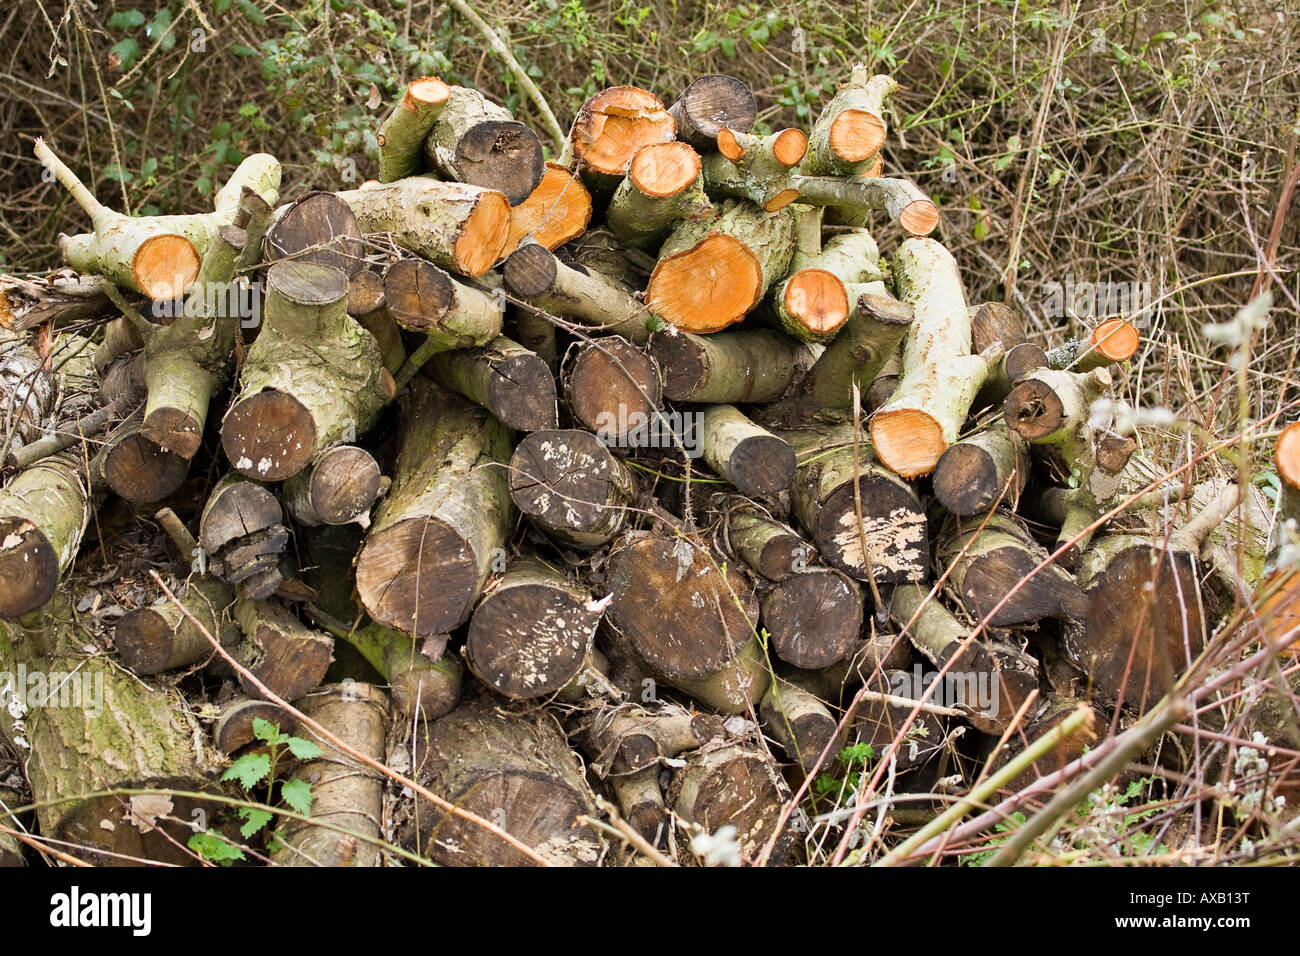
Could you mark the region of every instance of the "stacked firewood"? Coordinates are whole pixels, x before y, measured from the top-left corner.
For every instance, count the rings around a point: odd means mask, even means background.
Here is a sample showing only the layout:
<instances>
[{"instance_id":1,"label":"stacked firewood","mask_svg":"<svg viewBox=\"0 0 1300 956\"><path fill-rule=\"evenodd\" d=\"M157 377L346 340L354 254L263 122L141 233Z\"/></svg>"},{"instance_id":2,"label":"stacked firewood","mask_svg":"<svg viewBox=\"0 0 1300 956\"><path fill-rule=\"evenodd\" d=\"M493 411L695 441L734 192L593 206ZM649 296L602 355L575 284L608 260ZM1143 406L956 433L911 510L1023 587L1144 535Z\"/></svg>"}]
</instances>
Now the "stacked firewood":
<instances>
[{"instance_id":1,"label":"stacked firewood","mask_svg":"<svg viewBox=\"0 0 1300 956\"><path fill-rule=\"evenodd\" d=\"M634 86L606 88L584 104L557 159L548 162L537 134L477 91L425 77L411 84L379 130L379 180L279 206L280 166L264 153L246 159L204 214L132 218L107 210L43 142L36 156L91 217L93 232L61 240L69 273L4 281L0 365L6 469L0 516L0 670L94 671L105 683L104 708L0 708L0 730L22 751L41 835L90 849L92 859L187 860L185 822L216 786L211 768L253 746L255 717L289 727L306 715L325 754L294 769L316 784L314 811L335 826L284 825L274 862L376 864L379 837L444 864L621 860L617 831L686 861L692 835L733 825L743 858L782 859L808 818L786 806L806 774L844 776L841 748L862 742L897 775L894 792L955 792L1057 723L1080 703L1139 711L1161 697L1201 649L1217 597L1197 562L1228 533L1217 519L1237 507L1236 487L1219 488L1166 542L1148 526L1103 521L1123 499L1159 482L1160 471L1099 414L1140 341L1133 325L1115 318L1052 350L1029 341L1023 317L1001 303L968 303L954 256L932 237L940 213L911 180L887 174L881 156L894 80L857 68L808 130L755 131L756 100L738 79L705 75L670 103ZM144 580L155 602L129 608L95 654L59 586L85 551L111 562L112 536L93 529L114 496L157 523L170 541L170 574ZM427 792L390 792L359 755L403 767ZM128 786L194 792L183 797L73 797Z\"/></svg>"}]
</instances>

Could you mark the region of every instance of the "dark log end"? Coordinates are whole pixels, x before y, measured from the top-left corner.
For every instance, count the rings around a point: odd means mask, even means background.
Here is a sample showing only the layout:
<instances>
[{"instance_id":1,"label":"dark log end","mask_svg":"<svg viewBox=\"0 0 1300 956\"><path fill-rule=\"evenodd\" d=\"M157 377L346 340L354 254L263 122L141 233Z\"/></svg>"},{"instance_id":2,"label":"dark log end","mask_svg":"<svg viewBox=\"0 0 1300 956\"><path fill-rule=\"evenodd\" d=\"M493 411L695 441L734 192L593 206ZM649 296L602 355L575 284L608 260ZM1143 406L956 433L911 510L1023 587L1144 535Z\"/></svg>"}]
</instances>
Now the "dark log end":
<instances>
[{"instance_id":1,"label":"dark log end","mask_svg":"<svg viewBox=\"0 0 1300 956\"><path fill-rule=\"evenodd\" d=\"M529 298L543 295L552 290L558 270L556 257L541 244L533 242L522 245L509 256L503 265L502 272L506 288L514 294L522 298Z\"/></svg>"},{"instance_id":2,"label":"dark log end","mask_svg":"<svg viewBox=\"0 0 1300 956\"><path fill-rule=\"evenodd\" d=\"M745 83L731 76L714 74L697 78L688 85L670 111L679 123L679 135L698 149L712 148L720 131L725 128L741 133L749 132L756 120L757 105L753 94Z\"/></svg>"},{"instance_id":3,"label":"dark log end","mask_svg":"<svg viewBox=\"0 0 1300 956\"><path fill-rule=\"evenodd\" d=\"M174 631L167 619L154 608L142 607L128 612L119 619L114 632L114 644L123 663L137 675L146 676L157 674L167 669L172 656Z\"/></svg>"},{"instance_id":4,"label":"dark log end","mask_svg":"<svg viewBox=\"0 0 1300 956\"><path fill-rule=\"evenodd\" d=\"M369 511L379 494L382 478L380 468L371 453L357 446L340 445L326 451L314 465L310 481L309 493L313 510L326 524L344 524Z\"/></svg>"},{"instance_id":5,"label":"dark log end","mask_svg":"<svg viewBox=\"0 0 1300 956\"><path fill-rule=\"evenodd\" d=\"M609 523L608 507L619 507L611 492L611 483L618 464L609 450L590 432L573 429L535 431L521 440L512 457L509 480L511 497L522 513L537 519L547 526L565 528L579 533L592 531Z\"/></svg>"},{"instance_id":6,"label":"dark log end","mask_svg":"<svg viewBox=\"0 0 1300 956\"><path fill-rule=\"evenodd\" d=\"M796 457L792 448L782 439L772 435L755 435L744 439L736 445L730 457L730 466L733 484L743 494L751 496L764 496L773 494L788 488L792 482L796 467Z\"/></svg>"},{"instance_id":7,"label":"dark log end","mask_svg":"<svg viewBox=\"0 0 1300 956\"><path fill-rule=\"evenodd\" d=\"M557 400L555 379L545 361L534 353L528 352L507 358L496 365L488 387L491 408L503 424L518 431L533 431L556 428L557 422Z\"/></svg>"},{"instance_id":8,"label":"dark log end","mask_svg":"<svg viewBox=\"0 0 1300 956\"><path fill-rule=\"evenodd\" d=\"M0 618L13 619L44 606L54 595L59 579L59 565L58 556L43 533L29 521L19 516L0 518Z\"/></svg>"},{"instance_id":9,"label":"dark log end","mask_svg":"<svg viewBox=\"0 0 1300 956\"><path fill-rule=\"evenodd\" d=\"M709 370L705 351L699 341L684 334L661 334L654 337L648 347L649 353L659 365L663 379L663 392L665 397L674 401L688 400L702 384Z\"/></svg>"},{"instance_id":10,"label":"dark log end","mask_svg":"<svg viewBox=\"0 0 1300 956\"><path fill-rule=\"evenodd\" d=\"M355 215L348 202L329 192L311 193L294 203L268 231L265 240L269 260L285 259L298 264L315 264L334 268L351 277L364 267L364 247L361 241L362 234ZM293 301L302 301L294 295L299 291L318 295L296 285L281 290ZM280 262L269 271L268 283L276 272L281 272L286 281L293 271L280 269Z\"/></svg>"},{"instance_id":11,"label":"dark log end","mask_svg":"<svg viewBox=\"0 0 1300 956\"><path fill-rule=\"evenodd\" d=\"M141 504L159 501L176 491L188 475L189 461L180 455L162 448L137 432L127 435L105 453L102 466L104 479L115 494L132 503Z\"/></svg>"},{"instance_id":12,"label":"dark log end","mask_svg":"<svg viewBox=\"0 0 1300 956\"><path fill-rule=\"evenodd\" d=\"M253 724L254 720L263 719L277 726L281 732L291 733L297 728L297 718L270 701L244 698L233 702L225 707L213 728L213 739L218 749L227 754L232 754L256 740Z\"/></svg>"},{"instance_id":13,"label":"dark log end","mask_svg":"<svg viewBox=\"0 0 1300 956\"><path fill-rule=\"evenodd\" d=\"M1050 434L1060 428L1065 416L1064 406L1060 398L1050 386L1042 381L1032 379L1017 385L1005 399L1003 411L1007 425L1027 441L1033 442Z\"/></svg>"},{"instance_id":14,"label":"dark log end","mask_svg":"<svg viewBox=\"0 0 1300 956\"><path fill-rule=\"evenodd\" d=\"M842 660L853 647L863 624L864 605L861 590L843 574L826 568L814 568L788 577L776 584L762 599L762 623L771 636L772 646L781 659L801 669L820 670Z\"/></svg>"},{"instance_id":15,"label":"dark log end","mask_svg":"<svg viewBox=\"0 0 1300 956\"><path fill-rule=\"evenodd\" d=\"M309 464L314 456L317 436L315 423L310 410L291 394L274 389L269 389L239 400L227 414L221 428L223 447L232 467L241 474L260 480L279 481L296 474Z\"/></svg>"},{"instance_id":16,"label":"dark log end","mask_svg":"<svg viewBox=\"0 0 1300 956\"><path fill-rule=\"evenodd\" d=\"M475 125L462 136L456 148L455 166L463 182L503 192L512 207L525 201L541 181L544 168L543 148L536 134L524 124L514 121L485 121Z\"/></svg>"},{"instance_id":17,"label":"dark log end","mask_svg":"<svg viewBox=\"0 0 1300 956\"><path fill-rule=\"evenodd\" d=\"M1003 350L1007 352L1026 340L1024 321L1018 312L1001 302L986 302L975 308L971 318L972 326L973 354L983 353L995 344L1000 344Z\"/></svg>"},{"instance_id":18,"label":"dark log end","mask_svg":"<svg viewBox=\"0 0 1300 956\"><path fill-rule=\"evenodd\" d=\"M488 686L511 699L531 699L557 693L579 673L601 616L571 592L542 585L517 585L486 596L472 616L464 654L471 671Z\"/></svg>"},{"instance_id":19,"label":"dark log end","mask_svg":"<svg viewBox=\"0 0 1300 956\"><path fill-rule=\"evenodd\" d=\"M583 426L611 439L610 445L620 445L629 428L654 417L660 403L662 392L658 368L652 359L642 350L622 337L606 336L582 345L574 358L568 380L568 401L575 417Z\"/></svg>"},{"instance_id":20,"label":"dark log end","mask_svg":"<svg viewBox=\"0 0 1300 956\"><path fill-rule=\"evenodd\" d=\"M454 303L456 294L453 280L441 269L424 259L408 258L392 263L385 272L383 279L385 302L394 320L404 328L420 331L436 328Z\"/></svg>"},{"instance_id":21,"label":"dark log end","mask_svg":"<svg viewBox=\"0 0 1300 956\"><path fill-rule=\"evenodd\" d=\"M202 444L203 423L188 409L171 407L156 408L142 423L140 434L163 449L174 453L187 461L193 458Z\"/></svg>"},{"instance_id":22,"label":"dark log end","mask_svg":"<svg viewBox=\"0 0 1300 956\"><path fill-rule=\"evenodd\" d=\"M1010 348L1006 353L1002 363L1008 382L1013 385L1035 370L1047 367L1048 363L1046 353L1038 346L1032 343L1024 342Z\"/></svg>"},{"instance_id":23,"label":"dark log end","mask_svg":"<svg viewBox=\"0 0 1300 956\"><path fill-rule=\"evenodd\" d=\"M979 514L989 509L1001 491L997 478L997 467L992 455L985 449L975 444L960 442L949 447L940 458L932 477L932 485L936 497L950 513L964 517Z\"/></svg>"},{"instance_id":24,"label":"dark log end","mask_svg":"<svg viewBox=\"0 0 1300 956\"><path fill-rule=\"evenodd\" d=\"M412 517L370 535L357 558L356 575L357 590L368 612L378 622L409 633L426 635L450 632L465 619L478 587L478 566L470 544L448 525L435 518Z\"/></svg>"}]
</instances>

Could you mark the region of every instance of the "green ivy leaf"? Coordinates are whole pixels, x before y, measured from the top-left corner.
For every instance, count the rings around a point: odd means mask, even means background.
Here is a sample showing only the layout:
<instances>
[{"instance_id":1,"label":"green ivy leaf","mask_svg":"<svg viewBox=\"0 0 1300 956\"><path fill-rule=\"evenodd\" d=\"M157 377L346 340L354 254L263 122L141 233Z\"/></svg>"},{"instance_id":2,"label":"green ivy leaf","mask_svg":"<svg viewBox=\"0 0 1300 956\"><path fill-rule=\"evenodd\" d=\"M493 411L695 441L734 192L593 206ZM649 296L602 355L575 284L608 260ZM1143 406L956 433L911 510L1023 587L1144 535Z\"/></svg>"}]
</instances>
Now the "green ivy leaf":
<instances>
[{"instance_id":1,"label":"green ivy leaf","mask_svg":"<svg viewBox=\"0 0 1300 956\"><path fill-rule=\"evenodd\" d=\"M264 753L259 754L247 754L238 758L225 772L221 777L221 781L236 780L247 790L251 789L268 776L271 768L270 757Z\"/></svg>"},{"instance_id":2,"label":"green ivy leaf","mask_svg":"<svg viewBox=\"0 0 1300 956\"><path fill-rule=\"evenodd\" d=\"M281 797L284 802L297 812L308 816L313 798L310 785L298 778L287 782L281 787Z\"/></svg>"}]
</instances>

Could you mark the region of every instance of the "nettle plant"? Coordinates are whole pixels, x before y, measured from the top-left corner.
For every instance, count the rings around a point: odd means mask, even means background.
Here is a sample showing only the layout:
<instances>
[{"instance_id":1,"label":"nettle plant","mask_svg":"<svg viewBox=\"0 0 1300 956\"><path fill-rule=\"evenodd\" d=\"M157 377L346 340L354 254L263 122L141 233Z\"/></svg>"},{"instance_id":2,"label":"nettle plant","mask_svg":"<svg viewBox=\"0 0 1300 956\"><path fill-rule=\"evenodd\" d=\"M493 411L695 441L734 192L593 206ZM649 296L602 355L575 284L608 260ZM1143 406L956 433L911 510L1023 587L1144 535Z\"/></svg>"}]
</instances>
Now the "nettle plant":
<instances>
[{"instance_id":1,"label":"nettle plant","mask_svg":"<svg viewBox=\"0 0 1300 956\"><path fill-rule=\"evenodd\" d=\"M314 759L322 754L320 747L313 742L282 732L277 724L258 718L253 721L254 737L266 746L257 752L242 755L222 774L221 781L236 781L247 799L253 803L255 791L265 790L268 805L275 800L299 815L308 816L313 800L312 787L298 778L281 779L273 773L287 753L300 761ZM206 830L192 836L187 843L206 862L228 865L246 859L242 849L217 832ZM241 820L240 833L245 840L251 840L268 825L275 816L273 811L256 806L240 806L237 812ZM279 843L273 832L269 842L269 849L274 853Z\"/></svg>"}]
</instances>

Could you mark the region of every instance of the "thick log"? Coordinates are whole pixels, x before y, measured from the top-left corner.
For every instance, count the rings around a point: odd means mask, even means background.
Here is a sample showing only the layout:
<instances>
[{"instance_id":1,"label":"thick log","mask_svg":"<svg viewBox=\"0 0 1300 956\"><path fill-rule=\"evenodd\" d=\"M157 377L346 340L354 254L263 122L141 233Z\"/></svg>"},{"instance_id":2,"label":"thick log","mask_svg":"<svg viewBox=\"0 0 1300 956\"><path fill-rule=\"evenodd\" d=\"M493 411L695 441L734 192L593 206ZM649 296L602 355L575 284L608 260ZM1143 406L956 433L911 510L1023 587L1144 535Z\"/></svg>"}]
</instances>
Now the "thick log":
<instances>
[{"instance_id":1,"label":"thick log","mask_svg":"<svg viewBox=\"0 0 1300 956\"><path fill-rule=\"evenodd\" d=\"M676 101L668 109L669 114L677 121L677 137L702 152L715 148L719 134L724 129L746 134L753 126L757 113L757 105L753 94L743 82L733 77L719 74L711 74L696 78L683 91Z\"/></svg>"},{"instance_id":2,"label":"thick log","mask_svg":"<svg viewBox=\"0 0 1300 956\"><path fill-rule=\"evenodd\" d=\"M743 859L753 859L766 844L776 830L788 792L783 780L768 757L742 743L718 741L687 756L687 766L674 772L666 796L674 812L684 821L699 825L705 833L715 834L724 826L734 826Z\"/></svg>"},{"instance_id":3,"label":"thick log","mask_svg":"<svg viewBox=\"0 0 1300 956\"><path fill-rule=\"evenodd\" d=\"M257 740L252 722L259 719L264 720L278 727L281 732L292 733L297 729L297 718L273 702L245 697L239 697L224 706L212 729L212 741L223 754L232 755Z\"/></svg>"},{"instance_id":4,"label":"thick log","mask_svg":"<svg viewBox=\"0 0 1300 956\"><path fill-rule=\"evenodd\" d=\"M821 209L799 205L796 214L799 218L800 238L789 266L790 274L770 290L768 318L789 334L804 341L827 342L833 339L848 320L862 292L882 292L870 283L879 283L884 277L879 267L879 253L873 238L866 230L854 230L837 234L823 245L820 238Z\"/></svg>"},{"instance_id":5,"label":"thick log","mask_svg":"<svg viewBox=\"0 0 1300 956\"><path fill-rule=\"evenodd\" d=\"M230 463L241 474L269 481L283 480L306 468L322 450L340 441L351 441L370 428L382 407L393 396L393 381L384 368L376 340L347 314L347 285L344 273L325 266L285 261L268 269L264 325L249 351L240 375L240 391L222 423L222 443Z\"/></svg>"},{"instance_id":6,"label":"thick log","mask_svg":"<svg viewBox=\"0 0 1300 956\"><path fill-rule=\"evenodd\" d=\"M576 421L582 426L595 432L606 446L619 451L652 444L671 445L671 436L661 434L665 420L659 413L662 397L660 373L654 360L641 349L619 336L605 336L584 343L575 350L564 376L564 386L567 403Z\"/></svg>"},{"instance_id":7,"label":"thick log","mask_svg":"<svg viewBox=\"0 0 1300 956\"><path fill-rule=\"evenodd\" d=\"M538 431L524 437L516 447L511 459L509 481L510 495L518 509L547 535L567 546L588 550L610 541L626 526L636 497L637 483L632 473L597 437L586 431L571 429Z\"/></svg>"},{"instance_id":8,"label":"thick log","mask_svg":"<svg viewBox=\"0 0 1300 956\"><path fill-rule=\"evenodd\" d=\"M986 302L971 308L972 350L976 355L982 353L997 344L1004 353L1027 340L1024 318L1019 312L1000 302Z\"/></svg>"},{"instance_id":9,"label":"thick log","mask_svg":"<svg viewBox=\"0 0 1300 956\"><path fill-rule=\"evenodd\" d=\"M393 487L376 511L370 531L357 558L357 588L363 604L376 621L417 635L444 634L466 620L485 582L495 554L503 545L515 519L504 466L510 451L507 430L484 410L423 380L416 380L402 408L399 450L393 471Z\"/></svg>"},{"instance_id":10,"label":"thick log","mask_svg":"<svg viewBox=\"0 0 1300 956\"><path fill-rule=\"evenodd\" d=\"M825 703L797 682L778 677L773 680L761 702L759 710L765 734L777 742L789 760L804 772L811 768L826 748L837 736L837 721ZM838 748L831 747L832 757Z\"/></svg>"},{"instance_id":11,"label":"thick log","mask_svg":"<svg viewBox=\"0 0 1300 956\"><path fill-rule=\"evenodd\" d=\"M264 240L264 257L271 265L281 260L315 264L337 269L351 278L365 268L365 247L362 241L362 229L352 208L339 194L320 191L310 193L277 213L275 221L266 232Z\"/></svg>"},{"instance_id":12,"label":"thick log","mask_svg":"<svg viewBox=\"0 0 1300 956\"><path fill-rule=\"evenodd\" d=\"M591 827L577 824L578 816L595 815L594 799L572 750L546 713L514 714L496 709L487 698L463 705L432 724L417 737L416 768L419 782L455 806L492 822L553 865L594 865L600 857L601 843ZM530 861L498 836L417 797L412 818L399 830L398 841L423 853L444 866L524 865Z\"/></svg>"},{"instance_id":13,"label":"thick log","mask_svg":"<svg viewBox=\"0 0 1300 956\"><path fill-rule=\"evenodd\" d=\"M504 193L462 183L444 182L421 176L412 176L388 184L368 186L337 194L351 206L360 227L366 233L389 233L399 245L449 270L472 277L483 274L503 258L509 236L511 213L509 201Z\"/></svg>"},{"instance_id":14,"label":"thick log","mask_svg":"<svg viewBox=\"0 0 1300 956\"><path fill-rule=\"evenodd\" d=\"M452 88L437 77L423 76L408 85L401 101L379 127L376 137L379 149L379 182L387 183L415 174L420 170L424 143L439 114L448 103Z\"/></svg>"},{"instance_id":15,"label":"thick log","mask_svg":"<svg viewBox=\"0 0 1300 956\"><path fill-rule=\"evenodd\" d=\"M912 487L874 460L871 445L865 436L860 436L855 469L852 427L839 427L820 432L811 430L778 432L795 448L799 463L791 490L792 511L803 529L809 534L826 563L861 581L873 578L878 583L921 580L927 573L929 541L924 511ZM858 520L857 501L861 501L861 525Z\"/></svg>"},{"instance_id":16,"label":"thick log","mask_svg":"<svg viewBox=\"0 0 1300 956\"><path fill-rule=\"evenodd\" d=\"M596 271L567 265L538 243L525 243L509 256L502 270L505 286L513 295L540 309L643 344L651 336L647 323L653 318L645 305L635 299L617 282Z\"/></svg>"},{"instance_id":17,"label":"thick log","mask_svg":"<svg viewBox=\"0 0 1300 956\"><path fill-rule=\"evenodd\" d=\"M458 655L446 648L447 635L436 635L419 641L404 633L369 621L357 627L337 629L313 615L320 625L354 646L388 683L394 709L408 721L430 721L449 713L459 701L463 683L463 666Z\"/></svg>"},{"instance_id":18,"label":"thick log","mask_svg":"<svg viewBox=\"0 0 1300 956\"><path fill-rule=\"evenodd\" d=\"M717 473L727 480L746 497L771 495L788 488L795 472L795 453L785 441L753 422L732 405L707 405L701 411L700 440L704 461Z\"/></svg>"},{"instance_id":19,"label":"thick log","mask_svg":"<svg viewBox=\"0 0 1300 956\"><path fill-rule=\"evenodd\" d=\"M73 845L72 853L92 864L194 864L195 858L185 847L193 812L208 806L200 795L210 790L216 762L205 748L196 748L204 733L188 711L177 706L169 693L149 687L101 655L84 654L85 636L74 622L69 601L61 599L45 611L20 623L0 623L0 668L7 672L1 680L0 731L21 757L43 837ZM172 789L196 796L122 795L116 790Z\"/></svg>"},{"instance_id":20,"label":"thick log","mask_svg":"<svg viewBox=\"0 0 1300 956\"><path fill-rule=\"evenodd\" d=\"M443 178L498 191L504 194L512 207L524 202L541 181L544 168L542 144L532 129L514 120L508 109L488 101L477 90L452 85L449 97L437 115L424 143L424 153L430 167Z\"/></svg>"},{"instance_id":21,"label":"thick log","mask_svg":"<svg viewBox=\"0 0 1300 956\"><path fill-rule=\"evenodd\" d=\"M353 521L368 522L369 511L381 492L382 476L378 464L369 451L354 445L337 445L323 451L307 468L286 480L283 489L284 506L297 522L304 525L345 524Z\"/></svg>"},{"instance_id":22,"label":"thick log","mask_svg":"<svg viewBox=\"0 0 1300 956\"><path fill-rule=\"evenodd\" d=\"M675 138L677 124L657 96L636 87L620 86L602 90L587 100L579 110L572 125L560 162L582 173L590 186L605 191L612 190L623 177L637 151L646 145L671 141Z\"/></svg>"},{"instance_id":23,"label":"thick log","mask_svg":"<svg viewBox=\"0 0 1300 956\"><path fill-rule=\"evenodd\" d=\"M385 777L340 749L309 726L300 735L320 747L321 755L298 765L290 776L311 786L310 818L329 821L329 829L298 820L284 820L275 832L275 847L269 856L274 864L284 866L371 867L382 865L383 803ZM347 746L373 760L383 761L389 722L389 700L383 692L370 684L351 682L324 686L294 703L301 712Z\"/></svg>"},{"instance_id":24,"label":"thick log","mask_svg":"<svg viewBox=\"0 0 1300 956\"><path fill-rule=\"evenodd\" d=\"M685 694L705 708L724 715L754 715L769 685L772 675L771 666L757 636L753 637L715 672L698 678L665 678L665 682Z\"/></svg>"},{"instance_id":25,"label":"thick log","mask_svg":"<svg viewBox=\"0 0 1300 956\"><path fill-rule=\"evenodd\" d=\"M799 191L791 185L791 170L803 160L808 144L807 136L799 129L784 129L764 137L755 136L724 129L717 136L718 151L707 154L703 166L704 182L710 193L745 199L758 205L768 212L776 212L798 199Z\"/></svg>"},{"instance_id":26,"label":"thick log","mask_svg":"<svg viewBox=\"0 0 1300 956\"><path fill-rule=\"evenodd\" d=\"M384 275L384 295L387 311L397 325L404 329L422 334L424 340L411 353L395 377L396 387L401 388L434 356L445 351L486 347L500 335L504 316L504 296L497 291L480 288L457 280L433 264L421 259L402 259L390 265Z\"/></svg>"},{"instance_id":27,"label":"thick log","mask_svg":"<svg viewBox=\"0 0 1300 956\"><path fill-rule=\"evenodd\" d=\"M516 701L548 696L564 688L582 669L603 612L586 588L571 582L564 573L532 556L513 560L491 591L482 598L471 618L464 653L470 671L491 689Z\"/></svg>"},{"instance_id":28,"label":"thick log","mask_svg":"<svg viewBox=\"0 0 1300 956\"><path fill-rule=\"evenodd\" d=\"M907 479L930 474L946 447L954 442L988 370L985 360L971 354L970 318L955 260L939 242L925 239L910 239L901 244L892 263L900 299L913 307L914 318L904 342L903 378L891 399L873 414L870 429L877 456L882 463Z\"/></svg>"},{"instance_id":29,"label":"thick log","mask_svg":"<svg viewBox=\"0 0 1300 956\"><path fill-rule=\"evenodd\" d=\"M504 426L519 431L533 431L556 428L557 422L556 381L545 361L533 352L504 336L499 336L481 348L445 352L435 356L430 363L431 375L444 387L461 394L489 410Z\"/></svg>"},{"instance_id":30,"label":"thick log","mask_svg":"<svg viewBox=\"0 0 1300 956\"><path fill-rule=\"evenodd\" d=\"M1047 551L1035 542L1025 526L1007 512L995 512L986 519L979 515L966 521L950 517L938 537L936 556L941 568L951 567L949 583L974 619L981 620L991 614L989 626L1002 627L1031 623L1048 617L1077 621L1087 613L1087 603L1079 586L1069 574L1056 564L1051 564L1030 575L1048 556Z\"/></svg>"},{"instance_id":31,"label":"thick log","mask_svg":"<svg viewBox=\"0 0 1300 956\"><path fill-rule=\"evenodd\" d=\"M629 702L596 710L581 722L579 734L591 759L590 769L603 779L664 765L667 761L723 735L723 720L715 715L692 711L677 704L662 702L645 705Z\"/></svg>"},{"instance_id":32,"label":"thick log","mask_svg":"<svg viewBox=\"0 0 1300 956\"><path fill-rule=\"evenodd\" d=\"M241 191L247 186L273 207L277 201L281 174L280 163L264 152L246 157L215 197L213 212L200 214L139 217L124 216L103 206L67 166L38 138L33 146L36 157L91 218L93 232L74 236L61 236L59 245L69 266L79 272L96 273L125 288L135 290L154 300L178 299L197 277L202 257L220 227L232 224L239 210Z\"/></svg>"},{"instance_id":33,"label":"thick log","mask_svg":"<svg viewBox=\"0 0 1300 956\"><path fill-rule=\"evenodd\" d=\"M235 602L233 614L245 637L232 655L259 682L282 699L294 701L320 684L332 660L334 641L332 637L307 627L290 611L274 601L256 601L240 599ZM263 692L242 673L239 682L250 696L261 697Z\"/></svg>"},{"instance_id":34,"label":"thick log","mask_svg":"<svg viewBox=\"0 0 1300 956\"><path fill-rule=\"evenodd\" d=\"M1095 541L1082 556L1077 578L1086 595L1089 610L1083 620L1065 629L1063 644L1066 657L1083 676L1092 695L1109 705L1121 704L1141 712L1163 697L1204 648L1207 624L1201 600L1194 554L1173 546L1162 555L1160 543L1143 536L1109 535Z\"/></svg>"},{"instance_id":35,"label":"thick log","mask_svg":"<svg viewBox=\"0 0 1300 956\"><path fill-rule=\"evenodd\" d=\"M828 667L845 658L853 649L863 625L864 607L862 592L858 585L844 574L831 568L813 567L790 575L775 584L763 595L760 616L763 626L769 634L769 647L784 661L800 669L817 670Z\"/></svg>"},{"instance_id":36,"label":"thick log","mask_svg":"<svg viewBox=\"0 0 1300 956\"><path fill-rule=\"evenodd\" d=\"M1029 459L1027 446L1019 434L1010 430L1003 420L995 420L982 430L949 446L941 456L932 477L934 495L949 512L960 517L972 518L989 510L1000 499L1005 507L1015 511L1029 475Z\"/></svg>"},{"instance_id":37,"label":"thick log","mask_svg":"<svg viewBox=\"0 0 1300 956\"><path fill-rule=\"evenodd\" d=\"M146 504L159 501L175 492L183 483L188 474L189 462L179 454L162 448L142 435L143 408L138 408L131 416L116 425L103 442L91 465L92 484L106 485L114 494L134 504Z\"/></svg>"},{"instance_id":38,"label":"thick log","mask_svg":"<svg viewBox=\"0 0 1300 956\"><path fill-rule=\"evenodd\" d=\"M502 253L509 254L529 239L551 251L585 233L592 216L592 198L581 178L568 169L556 163L547 162L541 180L529 197L512 208L508 238Z\"/></svg>"},{"instance_id":39,"label":"thick log","mask_svg":"<svg viewBox=\"0 0 1300 956\"><path fill-rule=\"evenodd\" d=\"M89 490L73 453L67 452L43 460L19 473L0 493L0 618L13 619L43 607L54 596L61 576L71 567L90 517L91 505Z\"/></svg>"},{"instance_id":40,"label":"thick log","mask_svg":"<svg viewBox=\"0 0 1300 956\"><path fill-rule=\"evenodd\" d=\"M803 167L810 176L861 176L871 171L872 164L886 138L886 124L883 118L885 103L897 89L898 83L887 75L872 75L865 64L860 63L853 66L850 79L825 106L814 125L809 138L809 156Z\"/></svg>"},{"instance_id":41,"label":"thick log","mask_svg":"<svg viewBox=\"0 0 1300 956\"><path fill-rule=\"evenodd\" d=\"M606 216L607 227L620 241L633 248L648 248L661 242L679 221L699 218L712 212L712 206L705 194L700 155L683 141L645 145L633 157L627 175L615 191L608 205Z\"/></svg>"},{"instance_id":42,"label":"thick log","mask_svg":"<svg viewBox=\"0 0 1300 956\"><path fill-rule=\"evenodd\" d=\"M683 223L665 241L645 292L645 302L652 312L685 331L700 333L716 332L738 321L759 303L767 289L785 274L794 250L795 220L787 209L770 214L749 201L727 201L715 209L714 217Z\"/></svg>"},{"instance_id":43,"label":"thick log","mask_svg":"<svg viewBox=\"0 0 1300 956\"><path fill-rule=\"evenodd\" d=\"M657 676L670 681L707 678L717 673L754 634L760 608L752 587L738 571L730 567L724 573L716 560L689 539L642 533L611 552L608 585L612 598L606 619Z\"/></svg>"},{"instance_id":44,"label":"thick log","mask_svg":"<svg viewBox=\"0 0 1300 956\"><path fill-rule=\"evenodd\" d=\"M775 331L760 329L737 329L704 336L685 332L666 333L654 336L647 349L662 370L664 397L671 400L704 403L767 403L780 399L815 361L815 354L809 346Z\"/></svg>"},{"instance_id":45,"label":"thick log","mask_svg":"<svg viewBox=\"0 0 1300 956\"><path fill-rule=\"evenodd\" d=\"M147 676L194 665L206 660L216 653L210 641L191 620L191 615L213 637L228 648L238 643L240 632L229 612L234 593L222 582L208 578L193 578L177 596L180 607L165 597L154 604L129 611L118 620L114 632L114 644L123 663L138 676Z\"/></svg>"}]
</instances>

